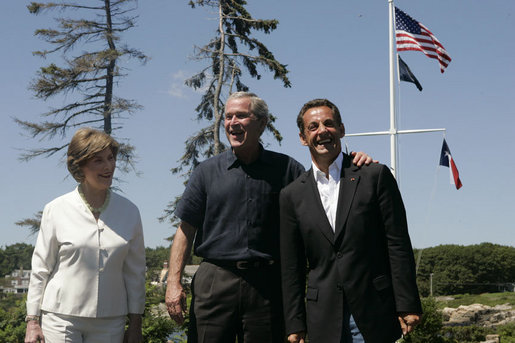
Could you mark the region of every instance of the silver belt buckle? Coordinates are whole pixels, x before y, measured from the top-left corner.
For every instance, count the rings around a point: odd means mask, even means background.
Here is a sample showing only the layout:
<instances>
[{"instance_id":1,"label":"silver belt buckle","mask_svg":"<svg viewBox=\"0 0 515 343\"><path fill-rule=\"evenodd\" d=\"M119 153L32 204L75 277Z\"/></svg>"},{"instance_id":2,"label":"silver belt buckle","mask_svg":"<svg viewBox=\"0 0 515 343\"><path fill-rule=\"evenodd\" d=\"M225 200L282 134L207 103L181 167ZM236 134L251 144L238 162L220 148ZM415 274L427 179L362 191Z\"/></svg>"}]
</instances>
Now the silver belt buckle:
<instances>
[{"instance_id":1,"label":"silver belt buckle","mask_svg":"<svg viewBox=\"0 0 515 343\"><path fill-rule=\"evenodd\" d=\"M247 261L237 261L236 264L236 268L241 270L245 270L249 268L249 262Z\"/></svg>"}]
</instances>

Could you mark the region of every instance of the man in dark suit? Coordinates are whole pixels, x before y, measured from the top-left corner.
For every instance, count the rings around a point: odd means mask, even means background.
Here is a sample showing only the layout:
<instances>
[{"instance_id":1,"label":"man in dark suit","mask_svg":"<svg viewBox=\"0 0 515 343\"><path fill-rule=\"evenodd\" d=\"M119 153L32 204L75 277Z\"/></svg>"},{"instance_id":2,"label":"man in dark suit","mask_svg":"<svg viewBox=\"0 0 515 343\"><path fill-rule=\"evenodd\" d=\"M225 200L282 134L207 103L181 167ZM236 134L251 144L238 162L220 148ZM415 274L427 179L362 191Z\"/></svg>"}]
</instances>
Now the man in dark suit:
<instances>
[{"instance_id":1,"label":"man in dark suit","mask_svg":"<svg viewBox=\"0 0 515 343\"><path fill-rule=\"evenodd\" d=\"M348 155L342 154L340 141L345 132L338 108L327 99L316 99L304 104L297 119L301 143L309 148L313 167L281 191L280 198L280 241L283 296L286 330L289 342L303 342L307 332L310 343L355 342L391 343L400 337L401 333L408 334L419 321L422 311L415 279L415 264L408 231L405 211L396 182L388 168L380 164L359 167L353 166ZM308 276L306 289L306 272Z\"/></svg>"}]
</instances>

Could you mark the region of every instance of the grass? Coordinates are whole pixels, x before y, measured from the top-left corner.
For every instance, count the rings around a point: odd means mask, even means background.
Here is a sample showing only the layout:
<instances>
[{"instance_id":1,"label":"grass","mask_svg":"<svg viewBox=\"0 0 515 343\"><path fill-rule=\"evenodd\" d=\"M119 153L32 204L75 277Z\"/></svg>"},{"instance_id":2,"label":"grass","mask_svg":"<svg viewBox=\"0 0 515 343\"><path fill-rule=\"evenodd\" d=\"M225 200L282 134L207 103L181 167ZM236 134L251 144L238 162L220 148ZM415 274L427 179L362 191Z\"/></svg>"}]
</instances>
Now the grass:
<instances>
[{"instance_id":1,"label":"grass","mask_svg":"<svg viewBox=\"0 0 515 343\"><path fill-rule=\"evenodd\" d=\"M452 295L453 300L440 300L443 298L436 298L437 302L438 308L442 308L447 307L456 308L462 305L469 305L477 303L492 306L504 304L508 304L515 307L515 292L503 292L501 293L492 293L474 294L470 294Z\"/></svg>"}]
</instances>

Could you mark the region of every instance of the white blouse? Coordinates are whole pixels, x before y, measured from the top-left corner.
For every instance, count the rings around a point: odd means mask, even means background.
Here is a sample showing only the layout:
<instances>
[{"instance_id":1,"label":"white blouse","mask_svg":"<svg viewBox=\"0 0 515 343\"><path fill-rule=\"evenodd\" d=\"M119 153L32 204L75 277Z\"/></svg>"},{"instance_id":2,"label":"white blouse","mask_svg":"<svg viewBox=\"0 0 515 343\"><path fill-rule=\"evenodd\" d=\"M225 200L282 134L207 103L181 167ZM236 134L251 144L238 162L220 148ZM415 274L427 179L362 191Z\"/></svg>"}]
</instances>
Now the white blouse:
<instances>
[{"instance_id":1,"label":"white blouse","mask_svg":"<svg viewBox=\"0 0 515 343\"><path fill-rule=\"evenodd\" d=\"M86 206L77 189L57 198L46 205L44 209L39 232L32 259L32 269L27 300L27 315L40 315L41 310L67 315L86 317L107 317L123 315L130 313L143 313L145 302L145 252L141 220L138 208L127 199L113 192L107 208L101 213L97 223L91 212Z\"/></svg>"}]
</instances>

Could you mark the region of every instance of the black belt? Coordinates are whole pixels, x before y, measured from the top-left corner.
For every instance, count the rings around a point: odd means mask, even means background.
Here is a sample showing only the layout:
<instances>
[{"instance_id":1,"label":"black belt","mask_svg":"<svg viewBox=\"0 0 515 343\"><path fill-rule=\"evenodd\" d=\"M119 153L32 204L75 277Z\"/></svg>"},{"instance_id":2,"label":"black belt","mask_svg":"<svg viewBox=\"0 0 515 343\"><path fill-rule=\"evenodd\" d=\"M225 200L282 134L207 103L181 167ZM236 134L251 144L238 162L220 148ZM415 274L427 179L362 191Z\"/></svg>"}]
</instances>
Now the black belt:
<instances>
[{"instance_id":1,"label":"black belt","mask_svg":"<svg viewBox=\"0 0 515 343\"><path fill-rule=\"evenodd\" d=\"M209 259L204 259L204 261L224 268L231 269L246 270L250 269L254 269L272 266L276 262L273 260L254 260L246 261L248 260L234 261L217 260Z\"/></svg>"}]
</instances>

